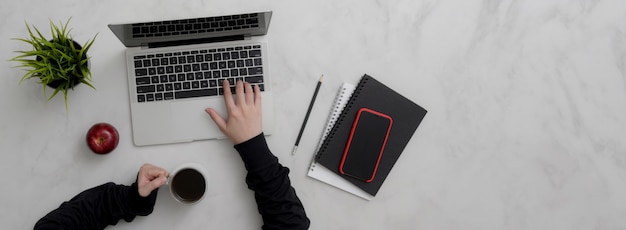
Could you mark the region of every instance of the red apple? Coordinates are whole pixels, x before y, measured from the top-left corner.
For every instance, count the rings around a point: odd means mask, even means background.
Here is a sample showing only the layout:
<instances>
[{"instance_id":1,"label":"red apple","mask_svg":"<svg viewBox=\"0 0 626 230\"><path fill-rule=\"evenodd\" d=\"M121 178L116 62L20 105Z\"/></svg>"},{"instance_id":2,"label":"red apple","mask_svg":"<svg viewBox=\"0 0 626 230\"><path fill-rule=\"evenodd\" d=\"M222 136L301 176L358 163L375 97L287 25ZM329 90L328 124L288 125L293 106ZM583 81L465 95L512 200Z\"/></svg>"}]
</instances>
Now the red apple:
<instances>
[{"instance_id":1,"label":"red apple","mask_svg":"<svg viewBox=\"0 0 626 230\"><path fill-rule=\"evenodd\" d=\"M112 151L117 147L119 140L119 135L115 127L107 123L97 123L92 126L88 131L86 137L87 144L92 151L97 154L106 154Z\"/></svg>"}]
</instances>

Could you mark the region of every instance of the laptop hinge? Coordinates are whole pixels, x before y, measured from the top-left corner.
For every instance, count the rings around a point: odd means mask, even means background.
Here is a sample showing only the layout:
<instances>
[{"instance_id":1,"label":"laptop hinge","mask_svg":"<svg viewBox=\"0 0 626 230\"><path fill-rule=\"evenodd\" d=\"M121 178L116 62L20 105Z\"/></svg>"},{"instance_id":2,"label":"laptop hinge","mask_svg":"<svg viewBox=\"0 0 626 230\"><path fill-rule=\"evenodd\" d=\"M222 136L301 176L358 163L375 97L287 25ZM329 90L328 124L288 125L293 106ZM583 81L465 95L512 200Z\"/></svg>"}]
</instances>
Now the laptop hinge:
<instances>
[{"instance_id":1,"label":"laptop hinge","mask_svg":"<svg viewBox=\"0 0 626 230\"><path fill-rule=\"evenodd\" d=\"M147 47L150 48L169 47L173 46L188 45L201 44L219 42L234 41L243 40L247 37L244 35L234 35L230 36L217 37L207 38L203 38L183 40L160 42L147 43ZM145 45L141 46L145 48Z\"/></svg>"}]
</instances>

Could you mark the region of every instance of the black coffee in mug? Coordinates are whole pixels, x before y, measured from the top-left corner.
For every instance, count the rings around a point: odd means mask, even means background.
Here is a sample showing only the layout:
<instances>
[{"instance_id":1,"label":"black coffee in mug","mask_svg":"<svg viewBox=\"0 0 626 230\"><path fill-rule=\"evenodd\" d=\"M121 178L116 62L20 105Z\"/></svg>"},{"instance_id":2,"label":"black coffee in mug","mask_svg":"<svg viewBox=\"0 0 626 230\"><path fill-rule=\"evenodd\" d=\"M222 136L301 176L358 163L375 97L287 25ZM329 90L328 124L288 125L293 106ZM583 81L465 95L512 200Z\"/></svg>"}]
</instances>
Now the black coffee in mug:
<instances>
[{"instance_id":1,"label":"black coffee in mug","mask_svg":"<svg viewBox=\"0 0 626 230\"><path fill-rule=\"evenodd\" d=\"M192 203L197 201L202 198L205 192L206 186L206 182L204 176L198 171L194 169L190 168L186 168L177 172L174 176L171 182L172 191L177 198L184 202Z\"/></svg>"}]
</instances>

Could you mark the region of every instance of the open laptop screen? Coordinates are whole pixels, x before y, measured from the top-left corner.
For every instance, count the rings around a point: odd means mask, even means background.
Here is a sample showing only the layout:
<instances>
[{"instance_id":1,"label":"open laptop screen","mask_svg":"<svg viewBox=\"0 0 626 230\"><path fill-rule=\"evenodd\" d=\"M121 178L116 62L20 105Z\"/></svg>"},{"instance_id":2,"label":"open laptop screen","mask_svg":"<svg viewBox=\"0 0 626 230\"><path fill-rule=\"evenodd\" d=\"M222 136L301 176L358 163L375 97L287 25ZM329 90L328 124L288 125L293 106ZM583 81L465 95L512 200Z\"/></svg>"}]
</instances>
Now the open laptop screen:
<instances>
[{"instance_id":1,"label":"open laptop screen","mask_svg":"<svg viewBox=\"0 0 626 230\"><path fill-rule=\"evenodd\" d=\"M109 27L122 43L127 47L133 47L154 44L162 44L174 42L189 41L194 41L203 42L208 39L227 39L232 37L265 35L267 32L272 11L263 12L207 17L171 20L124 24L110 24Z\"/></svg>"}]
</instances>

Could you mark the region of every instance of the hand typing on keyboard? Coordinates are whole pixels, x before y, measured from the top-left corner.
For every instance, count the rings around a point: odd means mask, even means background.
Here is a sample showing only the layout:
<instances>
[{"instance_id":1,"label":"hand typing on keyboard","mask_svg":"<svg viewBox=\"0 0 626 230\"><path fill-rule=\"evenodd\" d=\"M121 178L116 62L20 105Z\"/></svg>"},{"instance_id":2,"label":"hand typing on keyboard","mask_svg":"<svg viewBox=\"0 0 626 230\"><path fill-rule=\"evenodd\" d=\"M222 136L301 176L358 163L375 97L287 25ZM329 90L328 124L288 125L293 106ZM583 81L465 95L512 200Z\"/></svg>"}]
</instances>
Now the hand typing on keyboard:
<instances>
[{"instance_id":1,"label":"hand typing on keyboard","mask_svg":"<svg viewBox=\"0 0 626 230\"><path fill-rule=\"evenodd\" d=\"M231 91L230 83L226 80L223 81L224 98L227 109L228 116L225 121L212 107L205 110L224 134L235 144L242 143L262 133L262 116L261 93L259 86L255 84L254 89L248 82L236 81L235 94L234 98Z\"/></svg>"}]
</instances>

